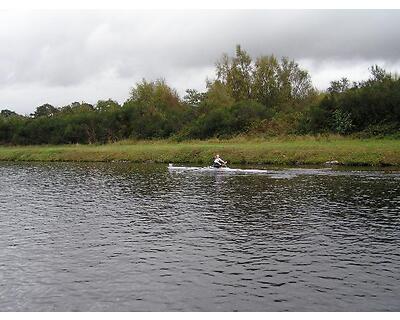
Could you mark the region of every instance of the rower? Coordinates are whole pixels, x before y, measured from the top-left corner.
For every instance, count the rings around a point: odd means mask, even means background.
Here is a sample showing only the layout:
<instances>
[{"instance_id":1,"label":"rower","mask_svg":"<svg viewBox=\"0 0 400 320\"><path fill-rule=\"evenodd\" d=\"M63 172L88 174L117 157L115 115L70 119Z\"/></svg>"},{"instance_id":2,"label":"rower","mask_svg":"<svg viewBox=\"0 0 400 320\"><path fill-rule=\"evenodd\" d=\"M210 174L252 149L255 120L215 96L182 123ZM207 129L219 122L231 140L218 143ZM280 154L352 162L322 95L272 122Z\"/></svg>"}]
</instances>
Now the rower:
<instances>
[{"instance_id":1,"label":"rower","mask_svg":"<svg viewBox=\"0 0 400 320\"><path fill-rule=\"evenodd\" d=\"M214 158L213 167L218 168L219 168L226 165L227 163L227 162L220 158L221 157L217 154Z\"/></svg>"}]
</instances>

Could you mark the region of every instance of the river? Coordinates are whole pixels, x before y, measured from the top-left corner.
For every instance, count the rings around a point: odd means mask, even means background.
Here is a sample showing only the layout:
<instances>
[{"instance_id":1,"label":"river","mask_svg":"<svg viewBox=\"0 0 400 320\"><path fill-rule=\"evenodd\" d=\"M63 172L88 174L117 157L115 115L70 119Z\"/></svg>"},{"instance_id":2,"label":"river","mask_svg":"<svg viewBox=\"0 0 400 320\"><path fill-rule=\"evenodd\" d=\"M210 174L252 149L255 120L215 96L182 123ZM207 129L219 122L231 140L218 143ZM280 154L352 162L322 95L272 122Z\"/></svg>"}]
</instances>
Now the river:
<instances>
[{"instance_id":1,"label":"river","mask_svg":"<svg viewBox=\"0 0 400 320\"><path fill-rule=\"evenodd\" d=\"M237 174L201 172L169 172L165 165L141 165L125 163L13 163L2 162L0 168L0 311L400 311L400 171L348 169L344 170L278 169L272 174Z\"/></svg>"}]
</instances>

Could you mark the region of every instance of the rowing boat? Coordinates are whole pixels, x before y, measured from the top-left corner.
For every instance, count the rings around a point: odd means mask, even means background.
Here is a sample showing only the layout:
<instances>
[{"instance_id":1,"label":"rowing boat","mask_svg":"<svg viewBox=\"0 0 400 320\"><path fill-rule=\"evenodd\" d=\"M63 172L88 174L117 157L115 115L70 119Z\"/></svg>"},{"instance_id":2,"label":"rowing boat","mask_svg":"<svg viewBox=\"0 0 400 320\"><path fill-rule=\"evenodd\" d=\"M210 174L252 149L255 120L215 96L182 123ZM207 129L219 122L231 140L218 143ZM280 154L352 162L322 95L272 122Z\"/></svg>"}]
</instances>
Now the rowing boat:
<instances>
[{"instance_id":1,"label":"rowing boat","mask_svg":"<svg viewBox=\"0 0 400 320\"><path fill-rule=\"evenodd\" d=\"M191 171L200 172L231 173L255 174L268 174L275 173L277 172L272 170L252 169L238 169L234 168L224 167L217 168L212 166L202 167L194 167L178 166L174 166L171 162L168 167L168 170L174 172L182 172Z\"/></svg>"}]
</instances>

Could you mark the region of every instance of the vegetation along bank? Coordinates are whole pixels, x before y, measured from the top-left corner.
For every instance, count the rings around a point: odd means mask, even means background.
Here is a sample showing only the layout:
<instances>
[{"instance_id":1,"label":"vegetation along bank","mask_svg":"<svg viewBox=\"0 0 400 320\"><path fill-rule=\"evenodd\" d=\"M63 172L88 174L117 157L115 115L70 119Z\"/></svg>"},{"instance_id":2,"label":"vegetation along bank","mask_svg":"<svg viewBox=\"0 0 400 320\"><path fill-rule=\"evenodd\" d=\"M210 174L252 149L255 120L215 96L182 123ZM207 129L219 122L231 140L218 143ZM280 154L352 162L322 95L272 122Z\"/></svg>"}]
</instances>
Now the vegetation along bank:
<instances>
[{"instance_id":1,"label":"vegetation along bank","mask_svg":"<svg viewBox=\"0 0 400 320\"><path fill-rule=\"evenodd\" d=\"M122 141L118 143L99 145L69 145L19 146L7 146L0 147L0 161L101 161L105 162L118 161L168 163L192 163L206 165L211 163L212 157L215 153L221 154L231 165L248 164L269 164L278 165L321 164L332 161L337 161L339 165L360 166L400 166L400 141L395 139L361 139L345 138L338 136L327 136L323 137L293 137L249 140L240 138L222 141L218 140L173 142L164 140L152 141Z\"/></svg>"},{"instance_id":2,"label":"vegetation along bank","mask_svg":"<svg viewBox=\"0 0 400 320\"><path fill-rule=\"evenodd\" d=\"M207 163L214 152L219 152L232 163L293 164L320 164L330 160L351 165L399 165L400 117L400 80L397 74L388 72L377 66L371 66L369 79L353 83L347 78L332 81L328 89L320 92L313 86L310 74L293 60L266 55L253 58L238 45L233 56L223 55L216 63L215 78L206 80L206 90L187 89L183 98L162 79L151 81L143 80L133 86L126 101L121 104L113 99L101 100L96 103L76 102L63 106L54 106L48 103L38 106L31 115L19 115L9 107L0 111L0 160L81 161L121 161L188 162Z\"/></svg>"}]
</instances>

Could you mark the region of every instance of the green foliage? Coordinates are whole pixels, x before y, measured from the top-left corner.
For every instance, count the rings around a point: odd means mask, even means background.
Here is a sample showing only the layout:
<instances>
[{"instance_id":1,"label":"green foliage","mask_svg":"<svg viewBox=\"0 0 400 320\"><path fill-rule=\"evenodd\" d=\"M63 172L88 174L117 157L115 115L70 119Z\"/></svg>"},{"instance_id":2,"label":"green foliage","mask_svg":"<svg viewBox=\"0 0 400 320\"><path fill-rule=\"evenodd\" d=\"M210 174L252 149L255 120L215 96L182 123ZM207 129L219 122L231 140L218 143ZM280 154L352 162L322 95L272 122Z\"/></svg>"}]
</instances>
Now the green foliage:
<instances>
[{"instance_id":1,"label":"green foliage","mask_svg":"<svg viewBox=\"0 0 400 320\"><path fill-rule=\"evenodd\" d=\"M18 114L16 112L6 109L0 111L0 119L1 117L6 118L18 116Z\"/></svg>"},{"instance_id":2,"label":"green foliage","mask_svg":"<svg viewBox=\"0 0 400 320\"><path fill-rule=\"evenodd\" d=\"M252 60L247 52L241 49L240 45L236 45L236 55L232 58L227 56L226 54L222 56L221 60L217 62L216 69L217 79L221 81L228 89L231 96L237 101L251 99Z\"/></svg>"},{"instance_id":3,"label":"green foliage","mask_svg":"<svg viewBox=\"0 0 400 320\"><path fill-rule=\"evenodd\" d=\"M205 98L200 106L201 111L207 112L211 109L218 107L228 107L232 105L236 101L230 94L228 88L218 80L208 85L208 90L205 96Z\"/></svg>"},{"instance_id":4,"label":"green foliage","mask_svg":"<svg viewBox=\"0 0 400 320\"><path fill-rule=\"evenodd\" d=\"M354 135L360 138L378 138L389 137L397 139L400 139L400 124L392 123L382 123L380 124L370 125L362 131L357 133L358 134Z\"/></svg>"},{"instance_id":5,"label":"green foliage","mask_svg":"<svg viewBox=\"0 0 400 320\"><path fill-rule=\"evenodd\" d=\"M148 82L145 79L134 87L131 91L130 98L124 104L121 111L123 120L126 124L126 129L125 136L133 138L165 138L170 136L182 128L185 116L189 111L185 105L180 101L179 96L176 91L168 86L164 80L157 80L153 82Z\"/></svg>"},{"instance_id":6,"label":"green foliage","mask_svg":"<svg viewBox=\"0 0 400 320\"><path fill-rule=\"evenodd\" d=\"M340 134L346 134L350 132L352 130L353 126L351 116L351 114L340 109L336 109L333 113L333 121L335 133L336 132Z\"/></svg>"},{"instance_id":7,"label":"green foliage","mask_svg":"<svg viewBox=\"0 0 400 320\"><path fill-rule=\"evenodd\" d=\"M341 78L340 80L336 81L331 81L330 86L328 89L328 93L329 92L332 94L337 94L342 93L350 89L350 83L348 79L346 78Z\"/></svg>"},{"instance_id":8,"label":"green foliage","mask_svg":"<svg viewBox=\"0 0 400 320\"><path fill-rule=\"evenodd\" d=\"M99 100L96 105L95 109L99 112L114 112L118 110L121 107L118 102L115 101L111 99L107 99L109 100Z\"/></svg>"},{"instance_id":9,"label":"green foliage","mask_svg":"<svg viewBox=\"0 0 400 320\"><path fill-rule=\"evenodd\" d=\"M37 146L24 146L10 147L0 146L0 160L46 161L121 161L144 162L152 161L160 163L208 163L215 152L221 153L232 164L267 164L282 165L305 164L323 164L327 161L336 160L341 164L348 165L389 165L400 166L399 141L391 139L357 139L332 135L319 135L317 136L287 136L267 139L240 137L230 140L215 139L203 141L186 141L179 143L170 140L134 141L130 140L117 143L102 145L81 145Z\"/></svg>"},{"instance_id":10,"label":"green foliage","mask_svg":"<svg viewBox=\"0 0 400 320\"><path fill-rule=\"evenodd\" d=\"M268 119L261 119L263 120L253 122L251 127L248 133L251 136L256 136L267 137L283 135L289 135L298 133L301 119L303 115L299 112L291 112L289 113L281 112L275 114L272 118Z\"/></svg>"},{"instance_id":11,"label":"green foliage","mask_svg":"<svg viewBox=\"0 0 400 320\"><path fill-rule=\"evenodd\" d=\"M281 85L279 77L279 68L280 68L278 60L273 56L263 56L258 58L255 63L255 69L253 73L254 79L252 85L252 92L253 98L269 108L275 106L279 103L280 97L280 91Z\"/></svg>"},{"instance_id":12,"label":"green foliage","mask_svg":"<svg viewBox=\"0 0 400 320\"><path fill-rule=\"evenodd\" d=\"M189 106L192 107L198 107L204 100L206 96L206 93L200 92L194 89L188 89L186 90L186 94L183 98L184 103Z\"/></svg>"},{"instance_id":13,"label":"green foliage","mask_svg":"<svg viewBox=\"0 0 400 320\"><path fill-rule=\"evenodd\" d=\"M188 137L203 139L215 136L220 137L229 137L235 134L245 132L250 127L253 122L264 118L266 114L266 110L264 106L253 100L249 100L236 103L230 106L216 107L198 117L194 122L189 124L189 127L185 129Z\"/></svg>"},{"instance_id":14,"label":"green foliage","mask_svg":"<svg viewBox=\"0 0 400 320\"><path fill-rule=\"evenodd\" d=\"M170 88L162 78L152 82L147 82L144 78L141 82L136 84L136 86L131 89L130 96L128 101L136 103L145 107L155 107L162 110L177 110L181 109L181 105L180 101L179 96L175 89Z\"/></svg>"},{"instance_id":15,"label":"green foliage","mask_svg":"<svg viewBox=\"0 0 400 320\"><path fill-rule=\"evenodd\" d=\"M348 80L344 78L338 81L333 81L328 91L330 95L325 97L317 106L313 106L307 114L309 132L322 132L331 131L346 134L353 132L371 131L366 128L389 127L397 127L400 123L400 80L376 65L371 68L371 78L366 81L350 84Z\"/></svg>"},{"instance_id":16,"label":"green foliage","mask_svg":"<svg viewBox=\"0 0 400 320\"><path fill-rule=\"evenodd\" d=\"M251 99L255 100L267 107L275 107L282 103L297 102L306 99L315 93L309 73L305 70L301 69L298 64L294 61L284 57L280 61L274 56L260 56L253 62L249 54L238 45L236 48L236 54L233 58L225 54L216 64L216 71L217 79L221 84L225 86L229 94L236 102Z\"/></svg>"},{"instance_id":17,"label":"green foliage","mask_svg":"<svg viewBox=\"0 0 400 320\"><path fill-rule=\"evenodd\" d=\"M55 107L49 104L45 104L40 106L36 108L36 111L31 115L35 118L42 117L50 117L55 115L59 110Z\"/></svg>"},{"instance_id":18,"label":"green foliage","mask_svg":"<svg viewBox=\"0 0 400 320\"><path fill-rule=\"evenodd\" d=\"M84 102L74 102L66 106L57 107L47 104L37 107L34 113L29 116L22 116L8 109L0 110L0 144L92 144L114 142L124 139L146 139L173 138L177 140L191 139L226 138L238 135L261 136L276 136L298 134L325 134L332 133L344 135L351 134L365 137L389 135L393 137L399 137L400 119L400 79L377 66L371 67L371 77L365 81L351 83L347 78L333 81L326 92L320 93L313 88L310 75L293 60L262 55L253 60L249 54L238 45L234 56L223 55L216 65L216 80L207 80L205 93L189 88L183 98L162 79L153 81L141 80L131 89L128 100L121 105L112 99L100 100L94 105Z\"/></svg>"}]
</instances>

